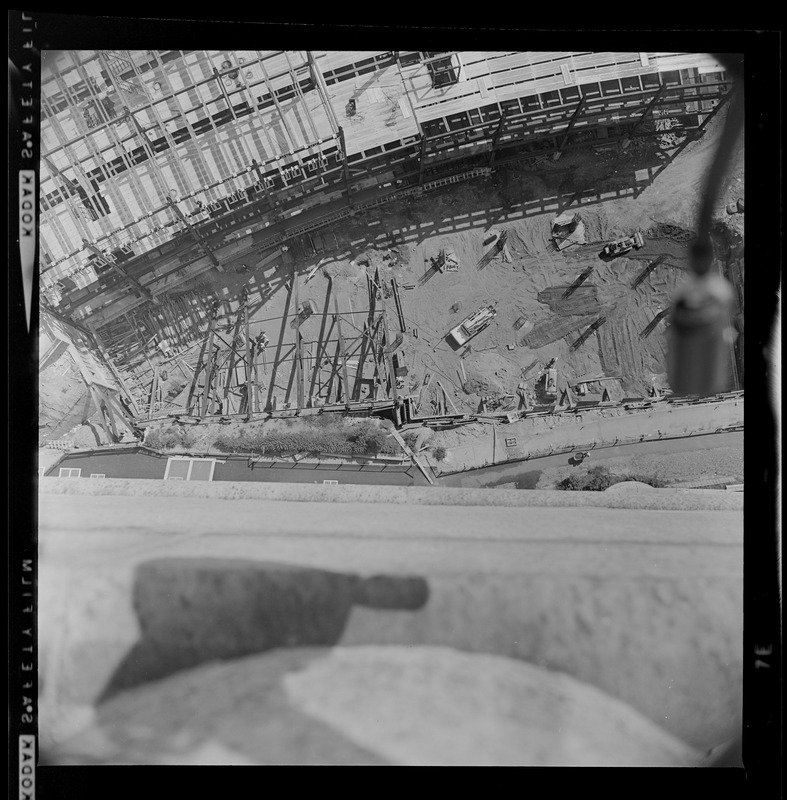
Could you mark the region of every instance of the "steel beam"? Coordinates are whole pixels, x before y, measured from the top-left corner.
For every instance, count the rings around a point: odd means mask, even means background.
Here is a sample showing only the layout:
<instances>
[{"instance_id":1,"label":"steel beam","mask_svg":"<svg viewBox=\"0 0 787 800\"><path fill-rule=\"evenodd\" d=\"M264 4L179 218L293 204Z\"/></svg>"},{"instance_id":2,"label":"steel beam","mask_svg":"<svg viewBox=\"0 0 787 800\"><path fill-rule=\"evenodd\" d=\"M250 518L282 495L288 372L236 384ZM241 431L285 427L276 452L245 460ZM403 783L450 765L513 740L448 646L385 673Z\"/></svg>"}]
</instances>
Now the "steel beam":
<instances>
[{"instance_id":1,"label":"steel beam","mask_svg":"<svg viewBox=\"0 0 787 800\"><path fill-rule=\"evenodd\" d=\"M298 79L289 57L287 51L283 51L288 65L288 69L292 78L295 91L302 103L305 115L311 128L315 143L320 142L320 137L308 106L304 95L299 83Z\"/></svg>"},{"instance_id":2,"label":"steel beam","mask_svg":"<svg viewBox=\"0 0 787 800\"><path fill-rule=\"evenodd\" d=\"M488 165L491 167L494 163L498 142L504 127L507 114L507 110L502 110L500 119L492 138L490 155L488 161Z\"/></svg>"},{"instance_id":3,"label":"steel beam","mask_svg":"<svg viewBox=\"0 0 787 800\"><path fill-rule=\"evenodd\" d=\"M223 271L221 266L213 251L209 249L202 236L199 232L189 221L172 198L168 196L167 202L174 211L178 217L189 229L192 236L214 265L219 271Z\"/></svg>"},{"instance_id":4,"label":"steel beam","mask_svg":"<svg viewBox=\"0 0 787 800\"><path fill-rule=\"evenodd\" d=\"M422 136L418 159L419 168L418 177L418 186L422 185L425 160L426 148L428 140L426 136Z\"/></svg>"},{"instance_id":5,"label":"steel beam","mask_svg":"<svg viewBox=\"0 0 787 800\"><path fill-rule=\"evenodd\" d=\"M265 68L262 57L259 58L259 64L263 77L265 83L270 93L272 100L281 120L282 125L293 150L297 149L298 145L292 135L287 122L269 78L267 71Z\"/></svg>"},{"instance_id":6,"label":"steel beam","mask_svg":"<svg viewBox=\"0 0 787 800\"><path fill-rule=\"evenodd\" d=\"M339 126L339 142L342 155L343 169L346 193L349 205L352 205L352 198L350 188L350 184L349 167L347 159L346 144L345 136L343 127Z\"/></svg>"},{"instance_id":7,"label":"steel beam","mask_svg":"<svg viewBox=\"0 0 787 800\"><path fill-rule=\"evenodd\" d=\"M578 104L571 117L563 137L555 154L554 158L557 159L567 143L572 130L579 118L586 101L586 97L582 96Z\"/></svg>"},{"instance_id":8,"label":"steel beam","mask_svg":"<svg viewBox=\"0 0 787 800\"><path fill-rule=\"evenodd\" d=\"M692 132L692 136L696 138L699 135L704 131L704 129L711 120L721 109L731 97L734 89L730 88L708 115L696 129ZM701 102L701 99L697 99L697 103Z\"/></svg>"},{"instance_id":9,"label":"steel beam","mask_svg":"<svg viewBox=\"0 0 787 800\"><path fill-rule=\"evenodd\" d=\"M634 124L627 137L627 140L631 140L636 132L650 114L654 106L667 89L667 85L662 83L657 91L651 99L644 111L637 121Z\"/></svg>"},{"instance_id":10,"label":"steel beam","mask_svg":"<svg viewBox=\"0 0 787 800\"><path fill-rule=\"evenodd\" d=\"M222 76L219 73L218 69L214 66L213 69L213 74L221 90L228 107L234 120L237 121L237 116L233 107L231 101L224 85Z\"/></svg>"},{"instance_id":11,"label":"steel beam","mask_svg":"<svg viewBox=\"0 0 787 800\"><path fill-rule=\"evenodd\" d=\"M138 290L151 302L155 305L160 305L159 301L154 297L152 293L135 278L130 275L116 263L114 256L109 256L101 251L100 249L83 238L82 242L84 247L97 256L105 261L109 267Z\"/></svg>"},{"instance_id":12,"label":"steel beam","mask_svg":"<svg viewBox=\"0 0 787 800\"><path fill-rule=\"evenodd\" d=\"M333 108L327 86L318 64L311 51L306 51L308 63L316 86L327 112L328 117L337 136L341 129L339 125L338 119Z\"/></svg>"}]
</instances>

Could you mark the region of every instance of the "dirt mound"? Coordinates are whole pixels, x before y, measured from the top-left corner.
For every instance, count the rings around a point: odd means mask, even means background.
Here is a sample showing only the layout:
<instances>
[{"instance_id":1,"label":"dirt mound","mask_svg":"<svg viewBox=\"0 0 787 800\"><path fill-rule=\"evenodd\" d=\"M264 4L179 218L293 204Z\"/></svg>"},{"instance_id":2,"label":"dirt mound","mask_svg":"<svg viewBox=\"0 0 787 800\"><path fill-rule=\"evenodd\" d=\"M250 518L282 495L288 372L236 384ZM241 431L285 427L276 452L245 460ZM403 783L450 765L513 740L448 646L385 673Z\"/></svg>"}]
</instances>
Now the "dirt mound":
<instances>
[{"instance_id":1,"label":"dirt mound","mask_svg":"<svg viewBox=\"0 0 787 800\"><path fill-rule=\"evenodd\" d=\"M490 352L469 357L465 367L467 378L463 385L463 390L468 394L503 394L511 391L512 384L515 389L518 373L518 369L502 356L490 351Z\"/></svg>"},{"instance_id":2,"label":"dirt mound","mask_svg":"<svg viewBox=\"0 0 787 800\"><path fill-rule=\"evenodd\" d=\"M358 258L352 261L346 260L340 260L324 266L322 270L324 274L332 279L341 279L356 284L365 279L366 273L366 267L360 262L363 260L369 260L362 256L360 260Z\"/></svg>"}]
</instances>

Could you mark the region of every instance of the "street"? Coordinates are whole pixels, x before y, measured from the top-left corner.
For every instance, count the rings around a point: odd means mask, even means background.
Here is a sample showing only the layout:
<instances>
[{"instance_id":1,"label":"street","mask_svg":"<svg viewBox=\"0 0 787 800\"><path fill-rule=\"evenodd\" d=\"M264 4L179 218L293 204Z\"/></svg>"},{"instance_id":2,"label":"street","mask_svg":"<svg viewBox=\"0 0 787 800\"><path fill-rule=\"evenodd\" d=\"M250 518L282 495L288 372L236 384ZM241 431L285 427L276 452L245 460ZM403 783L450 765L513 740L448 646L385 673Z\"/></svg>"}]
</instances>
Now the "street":
<instances>
[{"instance_id":1,"label":"street","mask_svg":"<svg viewBox=\"0 0 787 800\"><path fill-rule=\"evenodd\" d=\"M487 467L438 478L439 485L455 487L489 487L504 483L520 482L526 485L517 488L534 488L542 471L547 468L568 466L573 453L564 453L524 461ZM724 447L743 447L743 432L712 434L623 445L602 447L590 451L591 455L583 464L591 466L612 458L642 454L666 454Z\"/></svg>"}]
</instances>

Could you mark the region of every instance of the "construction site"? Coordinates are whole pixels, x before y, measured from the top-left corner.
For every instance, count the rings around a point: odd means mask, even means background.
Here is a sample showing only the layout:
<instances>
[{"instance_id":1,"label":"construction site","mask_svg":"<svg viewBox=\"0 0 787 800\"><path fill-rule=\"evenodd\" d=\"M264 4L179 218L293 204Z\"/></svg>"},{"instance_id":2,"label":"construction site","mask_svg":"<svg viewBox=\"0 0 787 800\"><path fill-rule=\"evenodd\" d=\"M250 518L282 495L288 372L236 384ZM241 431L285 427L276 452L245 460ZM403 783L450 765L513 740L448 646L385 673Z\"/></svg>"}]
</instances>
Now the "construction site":
<instances>
[{"instance_id":1,"label":"construction site","mask_svg":"<svg viewBox=\"0 0 787 800\"><path fill-rule=\"evenodd\" d=\"M778 613L777 579L752 559L752 548L770 548L766 476L779 475L769 460L748 475L759 535L744 537L744 143L735 126L742 104L740 63L725 52L50 50L42 48L38 244L39 436L35 542L15 560L22 680L33 660L39 673L29 740L39 756L38 786L57 782L59 765L248 765L733 766L751 782L760 748L758 714L773 728L771 694L752 692L749 672L772 684L780 651L765 621ZM693 394L674 369L680 302L700 280L707 254L708 275L733 298L701 333L715 348L714 377ZM758 589L753 626L744 624L744 577ZM684 362L704 376L708 350L698 346ZM269 27L247 25L247 36L280 43ZM731 142L729 157L719 170L721 142ZM38 625L27 622L34 592Z\"/></svg>"},{"instance_id":2,"label":"construction site","mask_svg":"<svg viewBox=\"0 0 787 800\"><path fill-rule=\"evenodd\" d=\"M319 416L383 419L392 444L379 452L418 458L411 448L427 440L408 431L428 431L432 449L450 450L498 425L529 424L534 428L574 423L582 415L635 416L675 400L666 379L666 331L671 298L689 274L696 208L732 82L708 54L669 53L226 51L60 51L43 60L40 258L41 270L40 445L66 450L148 442L149 432L174 424L197 432L188 439L192 452L206 452L229 429L240 443L244 427L304 424ZM717 213L714 268L730 280L736 293L736 342L730 345L728 399L739 398L743 388L743 199L742 146ZM483 466L469 459L445 471Z\"/></svg>"}]
</instances>

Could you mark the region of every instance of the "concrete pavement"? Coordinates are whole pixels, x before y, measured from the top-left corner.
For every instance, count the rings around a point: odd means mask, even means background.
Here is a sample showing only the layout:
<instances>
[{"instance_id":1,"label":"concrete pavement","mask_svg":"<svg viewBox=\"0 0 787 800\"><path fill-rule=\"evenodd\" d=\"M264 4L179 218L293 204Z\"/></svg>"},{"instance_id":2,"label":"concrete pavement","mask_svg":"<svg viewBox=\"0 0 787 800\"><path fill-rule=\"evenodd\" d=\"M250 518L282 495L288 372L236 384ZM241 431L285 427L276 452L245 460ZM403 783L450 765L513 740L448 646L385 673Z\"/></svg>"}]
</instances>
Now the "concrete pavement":
<instances>
[{"instance_id":1,"label":"concrete pavement","mask_svg":"<svg viewBox=\"0 0 787 800\"><path fill-rule=\"evenodd\" d=\"M370 678L388 663L400 702L417 697L403 727L449 738L459 719L446 711L462 694L490 700L508 692L574 698L569 705L596 708L589 718L604 717L587 691L599 691L692 748L704 749L733 737L740 725L742 606L742 499L717 492L624 491L587 494L389 487L274 485L174 486L144 481L75 481L48 479L41 482L40 513L39 625L42 745L56 749L75 733L117 743L136 704L116 709L130 690L147 710L158 708L169 736L178 730L162 703L148 704L160 681L187 680L193 669L240 670L249 658L280 688L290 686L290 703L275 702L271 714L302 743L323 725L356 744L336 760L359 758L359 740L368 734L366 753L387 763L412 763L392 742L395 715L384 730L352 714L351 685L345 684L343 700L314 707L343 670L384 690ZM491 719L476 729L468 708L462 736L445 749L466 754L481 742L498 742L497 758L508 758L503 743L515 724L520 742L534 718ZM446 676L446 686L433 688L442 703L431 722L417 684L430 670ZM297 701L292 699L292 669L301 676L305 649L317 647L321 666L301 683ZM282 751L262 746L276 733L268 724L250 757L256 763ZM556 673L579 682L586 689L554 688ZM420 661L402 660L398 648L427 653ZM513 670L484 662L489 656L505 660ZM546 672L525 674L512 668L526 665ZM271 666L270 658L286 660L287 669ZM227 720L220 742L230 748ZM369 646L393 651L362 655ZM590 728L579 725L575 732L581 738ZM217 492L200 498L197 489Z\"/></svg>"},{"instance_id":2,"label":"concrete pavement","mask_svg":"<svg viewBox=\"0 0 787 800\"><path fill-rule=\"evenodd\" d=\"M590 450L597 446L614 445L626 442L650 442L675 437L716 433L721 430L744 426L743 395L737 399L717 402L686 405L665 404L660 408L623 415L614 415L601 417L578 413L574 421L563 424L555 421L547 428L533 426L536 421L543 426L543 418L498 426L486 426L492 430L474 435L467 429L441 434L449 454L443 463L433 465L436 470L446 473L497 464L505 461L536 457L578 449ZM517 443L509 448L504 441L514 437Z\"/></svg>"},{"instance_id":3,"label":"concrete pavement","mask_svg":"<svg viewBox=\"0 0 787 800\"><path fill-rule=\"evenodd\" d=\"M490 487L507 482L524 481L536 484L542 470L569 466L570 454L563 453L555 455L532 458L526 460L486 467L455 474L445 475L438 479L440 485L456 487ZM689 452L720 447L738 447L743 448L743 432L711 434L665 439L655 441L598 447L594 449L592 457L588 463L591 467L610 459L638 455L661 455L673 453Z\"/></svg>"}]
</instances>

